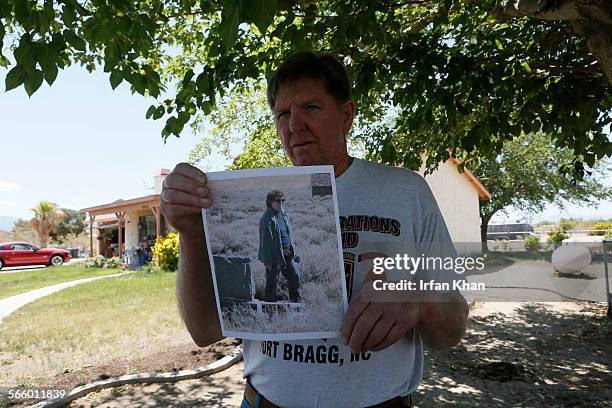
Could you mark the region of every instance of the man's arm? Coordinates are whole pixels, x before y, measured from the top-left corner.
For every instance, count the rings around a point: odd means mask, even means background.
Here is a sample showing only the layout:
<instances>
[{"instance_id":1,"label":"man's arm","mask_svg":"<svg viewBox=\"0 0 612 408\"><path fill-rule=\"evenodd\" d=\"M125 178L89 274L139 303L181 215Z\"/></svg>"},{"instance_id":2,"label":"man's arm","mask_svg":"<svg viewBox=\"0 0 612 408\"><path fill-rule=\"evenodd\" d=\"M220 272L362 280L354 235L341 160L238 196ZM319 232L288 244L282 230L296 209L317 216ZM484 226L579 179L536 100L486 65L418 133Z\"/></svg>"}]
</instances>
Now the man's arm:
<instances>
[{"instance_id":1,"label":"man's arm","mask_svg":"<svg viewBox=\"0 0 612 408\"><path fill-rule=\"evenodd\" d=\"M201 208L209 208L212 203L209 193L205 174L198 169L186 163L179 163L171 173L164 180L161 195L161 211L166 219L179 233L180 248L179 259L179 269L177 273L176 294L179 311L192 337L196 344L203 347L222 339L221 331L216 307L216 303L209 258L204 244L205 238L201 212Z\"/></svg>"},{"instance_id":2,"label":"man's arm","mask_svg":"<svg viewBox=\"0 0 612 408\"><path fill-rule=\"evenodd\" d=\"M431 348L436 349L443 349L451 347L459 343L465 332L469 312L469 308L466 301L459 291L451 291L443 295L443 300L422 302L419 305L419 321L417 327L424 343Z\"/></svg>"},{"instance_id":3,"label":"man's arm","mask_svg":"<svg viewBox=\"0 0 612 408\"><path fill-rule=\"evenodd\" d=\"M179 269L177 273L177 285L176 292L180 313L194 341L198 346L203 347L223 339L220 323L218 317L213 283L208 252L203 248L204 238L192 239L181 237L180 242Z\"/></svg>"}]
</instances>

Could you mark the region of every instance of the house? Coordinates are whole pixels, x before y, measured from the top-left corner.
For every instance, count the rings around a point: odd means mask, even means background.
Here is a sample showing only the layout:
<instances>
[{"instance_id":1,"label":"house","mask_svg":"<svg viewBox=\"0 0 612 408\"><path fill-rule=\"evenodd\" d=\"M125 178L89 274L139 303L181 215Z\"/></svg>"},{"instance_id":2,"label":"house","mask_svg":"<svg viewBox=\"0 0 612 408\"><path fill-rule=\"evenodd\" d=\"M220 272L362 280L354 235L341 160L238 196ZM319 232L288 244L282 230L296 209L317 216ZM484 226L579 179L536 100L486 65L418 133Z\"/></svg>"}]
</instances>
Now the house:
<instances>
[{"instance_id":1,"label":"house","mask_svg":"<svg viewBox=\"0 0 612 408\"><path fill-rule=\"evenodd\" d=\"M90 254L95 253L109 257L114 256L132 255L138 252L142 254L147 253L154 244L157 237L165 235L173 229L168 225L160 211L160 196L163 180L170 172L169 169L159 169L154 176L154 189L153 194L126 200L121 199L108 203L79 210L87 215L85 222L89 229L90 234Z\"/></svg>"},{"instance_id":2,"label":"house","mask_svg":"<svg viewBox=\"0 0 612 408\"><path fill-rule=\"evenodd\" d=\"M491 195L478 179L465 166L463 173L459 172L458 166L461 162L457 159L453 157L440 165L436 171L424 177L431 189L437 201L452 239L460 253L481 252L481 243L479 201L491 199ZM424 166L419 171L420 175L424 175Z\"/></svg>"}]
</instances>

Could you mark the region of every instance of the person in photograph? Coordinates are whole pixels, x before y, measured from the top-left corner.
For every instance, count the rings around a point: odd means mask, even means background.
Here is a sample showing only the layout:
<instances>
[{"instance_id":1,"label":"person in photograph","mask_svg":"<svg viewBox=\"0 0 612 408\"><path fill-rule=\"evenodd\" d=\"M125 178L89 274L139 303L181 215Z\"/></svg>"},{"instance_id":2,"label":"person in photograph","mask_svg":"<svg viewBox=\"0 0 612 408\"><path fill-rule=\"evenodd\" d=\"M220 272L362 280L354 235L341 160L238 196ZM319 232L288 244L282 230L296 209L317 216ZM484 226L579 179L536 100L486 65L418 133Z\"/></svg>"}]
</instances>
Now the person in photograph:
<instances>
[{"instance_id":1,"label":"person in photograph","mask_svg":"<svg viewBox=\"0 0 612 408\"><path fill-rule=\"evenodd\" d=\"M340 329L342 337L317 340L269 341L243 340L243 352L246 383L242 408L272 407L407 407L412 405L412 394L422 381L424 364L424 344L433 349L445 349L458 344L464 334L468 315L468 305L458 290L439 292L439 301L369 302L361 297L366 281L360 276L346 276L351 299ZM331 55L313 52L297 52L286 58L268 79L267 98L276 129L287 155L295 166L333 165L341 231L352 234L350 244L343 248L345 258L356 262L355 272L365 273L361 267L377 252L391 258L400 252L439 256L431 248L445 248L450 257L455 249L435 198L423 177L413 171L351 157L347 149L347 135L351 129L355 115L355 104L351 97L352 86L344 64ZM209 208L215 198L208 191L205 173L194 167L181 162L165 180L161 196L163 213L168 221L180 234L180 264L177 276L177 299L183 320L197 345L206 346L222 339L207 251L201 249L205 240L200 208ZM438 280L453 279L440 271L426 272L424 277Z\"/></svg>"},{"instance_id":2,"label":"person in photograph","mask_svg":"<svg viewBox=\"0 0 612 408\"><path fill-rule=\"evenodd\" d=\"M258 259L264 264L266 273L266 283L264 301L275 302L282 299L277 293L279 273L287 278L290 302L301 302L299 293L300 281L299 271L296 262L298 260L291 237L291 230L289 220L284 209L285 197L281 191L273 190L267 194L266 199L267 209L261 217L259 227L259 242Z\"/></svg>"}]
</instances>

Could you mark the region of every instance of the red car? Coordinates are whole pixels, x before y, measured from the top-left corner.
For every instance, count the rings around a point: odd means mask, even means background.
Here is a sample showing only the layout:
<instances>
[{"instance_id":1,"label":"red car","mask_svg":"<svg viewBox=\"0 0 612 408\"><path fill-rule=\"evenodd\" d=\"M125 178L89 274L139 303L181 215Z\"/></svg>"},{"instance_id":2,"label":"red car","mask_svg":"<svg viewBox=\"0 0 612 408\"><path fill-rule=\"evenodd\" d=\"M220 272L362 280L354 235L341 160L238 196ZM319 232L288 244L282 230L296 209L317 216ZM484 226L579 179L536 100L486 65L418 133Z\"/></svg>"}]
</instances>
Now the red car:
<instances>
[{"instance_id":1,"label":"red car","mask_svg":"<svg viewBox=\"0 0 612 408\"><path fill-rule=\"evenodd\" d=\"M5 243L0 243L0 270L4 267L15 266L41 265L58 266L70 260L70 254L67 250L52 248L46 248L40 249L32 245L22 242L7 242Z\"/></svg>"}]
</instances>

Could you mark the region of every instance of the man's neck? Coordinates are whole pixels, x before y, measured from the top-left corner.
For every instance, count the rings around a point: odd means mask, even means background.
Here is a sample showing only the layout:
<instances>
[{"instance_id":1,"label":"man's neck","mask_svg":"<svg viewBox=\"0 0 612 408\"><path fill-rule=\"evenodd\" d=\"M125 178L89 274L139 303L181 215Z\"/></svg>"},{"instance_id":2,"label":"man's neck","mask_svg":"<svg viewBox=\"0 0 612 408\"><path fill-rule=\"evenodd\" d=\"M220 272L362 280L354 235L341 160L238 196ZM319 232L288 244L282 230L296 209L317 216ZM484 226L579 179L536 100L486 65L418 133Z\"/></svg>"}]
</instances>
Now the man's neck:
<instances>
[{"instance_id":1,"label":"man's neck","mask_svg":"<svg viewBox=\"0 0 612 408\"><path fill-rule=\"evenodd\" d=\"M350 166L354 158L347 155L343 157L339 163L334 164L334 173L335 177L338 177L346 171Z\"/></svg>"}]
</instances>

